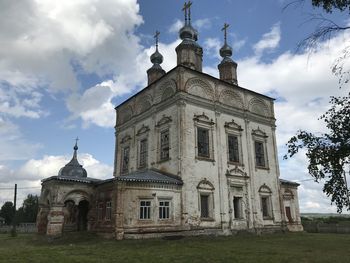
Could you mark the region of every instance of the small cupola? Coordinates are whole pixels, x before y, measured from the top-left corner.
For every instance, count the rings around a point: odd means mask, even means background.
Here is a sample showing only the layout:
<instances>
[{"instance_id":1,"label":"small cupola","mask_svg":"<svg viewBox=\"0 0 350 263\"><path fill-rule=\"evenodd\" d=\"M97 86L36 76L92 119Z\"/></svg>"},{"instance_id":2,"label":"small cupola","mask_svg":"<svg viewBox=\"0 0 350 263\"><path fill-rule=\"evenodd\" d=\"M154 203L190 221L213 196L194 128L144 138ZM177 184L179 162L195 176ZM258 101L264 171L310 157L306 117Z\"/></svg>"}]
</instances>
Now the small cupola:
<instances>
[{"instance_id":1,"label":"small cupola","mask_svg":"<svg viewBox=\"0 0 350 263\"><path fill-rule=\"evenodd\" d=\"M153 64L153 66L149 69L147 70L148 80L148 85L149 85L167 73L162 69L163 68L159 65L163 62L163 56L159 53L158 46L159 36L160 32L158 31L156 31L154 38L155 38L156 44L156 51L151 55L150 59Z\"/></svg>"},{"instance_id":2,"label":"small cupola","mask_svg":"<svg viewBox=\"0 0 350 263\"><path fill-rule=\"evenodd\" d=\"M232 49L227 43L227 29L229 25L225 23L223 29L222 27L222 31L224 31L224 44L220 50L220 56L223 58L221 62L218 66L219 71L220 79L233 84L238 84L237 79L237 63L235 62L231 59L232 53Z\"/></svg>"},{"instance_id":3,"label":"small cupola","mask_svg":"<svg viewBox=\"0 0 350 263\"><path fill-rule=\"evenodd\" d=\"M73 149L74 151L73 156L70 162L65 165L65 166L61 168L58 174L59 177L81 177L85 178L87 177L87 173L85 169L83 167L78 161L77 156L78 145L77 144L78 139L77 137L75 145Z\"/></svg>"},{"instance_id":4,"label":"small cupola","mask_svg":"<svg viewBox=\"0 0 350 263\"><path fill-rule=\"evenodd\" d=\"M197 30L192 27L191 22L191 6L193 2L189 1L184 4L183 10L185 15L185 22L184 26L179 30L179 36L182 41L176 48L177 58L177 65L183 65L191 68L198 71L202 72L202 66L203 50L201 46L197 42L198 38L198 34Z\"/></svg>"}]
</instances>

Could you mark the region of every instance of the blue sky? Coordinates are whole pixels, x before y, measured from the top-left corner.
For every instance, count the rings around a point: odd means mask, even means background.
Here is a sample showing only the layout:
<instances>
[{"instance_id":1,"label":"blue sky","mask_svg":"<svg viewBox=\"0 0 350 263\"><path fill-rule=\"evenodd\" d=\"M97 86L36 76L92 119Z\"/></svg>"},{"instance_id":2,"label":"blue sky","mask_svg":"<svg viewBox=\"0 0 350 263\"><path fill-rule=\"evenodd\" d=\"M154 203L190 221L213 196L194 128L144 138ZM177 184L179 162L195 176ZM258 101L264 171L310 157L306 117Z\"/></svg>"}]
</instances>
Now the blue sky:
<instances>
[{"instance_id":1,"label":"blue sky","mask_svg":"<svg viewBox=\"0 0 350 263\"><path fill-rule=\"evenodd\" d=\"M149 57L155 49L153 35L156 30L161 31L159 48L164 57L163 67L167 72L176 65L175 48L179 41L178 30L183 20L182 1L158 0L109 0L61 1L25 0L21 2L7 0L0 2L0 196L0 205L12 197L12 192L6 189L18 182L20 202L29 193L40 193L40 179L54 175L71 157L75 137L79 137L79 158L91 177L108 178L112 176L114 153L114 132L115 114L113 108L146 85L146 71L151 65ZM319 21L309 21L311 13L323 13L309 5L292 6L283 11L287 1L280 0L252 1L234 0L216 1L194 1L192 8L192 21L199 34L199 43L204 49L203 71L218 76L217 65L220 60L218 51L223 43L222 27L225 22L229 24L228 42L233 48L233 58L238 64L238 81L241 86L276 98L277 138L280 158L285 154L284 143L299 129L306 129L315 132L324 132L324 126L317 119L327 108L329 96L345 94L346 89L338 90L338 80L331 73L331 66L350 37L345 34L337 35L319 45L312 55L303 49L296 52L297 43L312 32ZM302 212L336 212L322 192L322 186L311 181L303 181L310 178L307 174L305 157L301 154L288 161L280 159L281 178L300 181L300 204ZM341 25L346 23L347 16L335 12L327 16Z\"/></svg>"}]
</instances>

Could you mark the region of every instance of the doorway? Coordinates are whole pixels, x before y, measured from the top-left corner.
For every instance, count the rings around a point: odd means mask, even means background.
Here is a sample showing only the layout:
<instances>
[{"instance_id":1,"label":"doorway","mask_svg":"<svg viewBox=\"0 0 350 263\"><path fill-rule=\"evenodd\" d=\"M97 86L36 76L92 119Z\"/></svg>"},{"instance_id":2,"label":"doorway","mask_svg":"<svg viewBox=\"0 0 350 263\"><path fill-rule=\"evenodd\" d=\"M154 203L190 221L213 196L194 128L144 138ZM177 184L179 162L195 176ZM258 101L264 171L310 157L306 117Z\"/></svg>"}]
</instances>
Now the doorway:
<instances>
[{"instance_id":1,"label":"doorway","mask_svg":"<svg viewBox=\"0 0 350 263\"><path fill-rule=\"evenodd\" d=\"M88 222L87 217L89 209L89 202L85 200L83 200L79 202L78 207L77 230L80 231L86 231L87 229L87 224Z\"/></svg>"}]
</instances>

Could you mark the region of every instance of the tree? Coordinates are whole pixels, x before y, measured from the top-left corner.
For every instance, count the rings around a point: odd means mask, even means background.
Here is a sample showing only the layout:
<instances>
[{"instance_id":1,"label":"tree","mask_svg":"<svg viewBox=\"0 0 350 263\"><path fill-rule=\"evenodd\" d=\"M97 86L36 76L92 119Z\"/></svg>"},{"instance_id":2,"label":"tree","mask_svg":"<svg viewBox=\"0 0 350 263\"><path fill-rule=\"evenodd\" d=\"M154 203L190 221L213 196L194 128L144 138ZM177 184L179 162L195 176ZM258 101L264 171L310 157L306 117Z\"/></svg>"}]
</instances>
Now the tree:
<instances>
[{"instance_id":1,"label":"tree","mask_svg":"<svg viewBox=\"0 0 350 263\"><path fill-rule=\"evenodd\" d=\"M329 132L318 136L312 133L300 130L297 134L290 139L287 144L288 148L288 153L285 158L291 157L300 151L300 149L306 149L306 155L308 159L308 170L311 176L317 181L324 179L325 183L323 189L326 194L331 197L331 201L337 205L337 210L340 214L345 206L350 211L349 192L347 186L345 174L345 169L350 165L350 95L346 97L331 97L331 108L319 118L324 120Z\"/></svg>"},{"instance_id":2,"label":"tree","mask_svg":"<svg viewBox=\"0 0 350 263\"><path fill-rule=\"evenodd\" d=\"M0 214L0 216L4 218L5 220L5 224L10 225L12 223L14 215L14 207L12 202L8 201L1 207Z\"/></svg>"},{"instance_id":3,"label":"tree","mask_svg":"<svg viewBox=\"0 0 350 263\"><path fill-rule=\"evenodd\" d=\"M323 178L325 182L323 189L327 196L331 197L331 202L336 204L339 214L345 209L350 210L349 191L346 179L346 168L350 166L350 92L349 95L344 97L331 97L330 102L330 109L319 118L325 121L328 132L320 135L316 135L306 131L300 130L287 142L288 153L284 157L285 159L291 157L297 153L302 149L306 150L306 156L308 160L308 170L311 176L318 182ZM340 26L321 15L312 17L313 19L319 19L320 23L314 32L300 42L299 47L306 47L312 50L319 42L331 37L334 34L341 31L349 30L350 26ZM332 72L339 77L340 87L349 82L349 72L344 66L350 53L350 47L344 49L342 56L335 60ZM325 12L330 13L334 10L338 10L342 12L346 11L350 13L350 1L332 0L311 0L313 7L322 7ZM300 3L305 2L305 0L299 0L291 3Z\"/></svg>"},{"instance_id":4,"label":"tree","mask_svg":"<svg viewBox=\"0 0 350 263\"><path fill-rule=\"evenodd\" d=\"M17 217L17 222L19 223L21 222L32 223L36 222L36 219L38 211L38 196L36 195L29 194L25 200L23 202L23 206L18 209L16 219Z\"/></svg>"}]
</instances>

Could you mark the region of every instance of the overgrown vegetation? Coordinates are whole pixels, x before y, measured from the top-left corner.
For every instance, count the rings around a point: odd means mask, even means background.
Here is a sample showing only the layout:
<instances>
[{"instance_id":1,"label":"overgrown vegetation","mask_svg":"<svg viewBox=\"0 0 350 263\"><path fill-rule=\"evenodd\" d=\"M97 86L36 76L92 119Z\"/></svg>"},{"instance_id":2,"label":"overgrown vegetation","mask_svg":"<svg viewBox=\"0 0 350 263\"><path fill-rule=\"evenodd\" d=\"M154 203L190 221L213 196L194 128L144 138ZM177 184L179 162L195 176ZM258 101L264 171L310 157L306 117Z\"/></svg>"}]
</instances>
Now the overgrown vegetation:
<instances>
[{"instance_id":1,"label":"overgrown vegetation","mask_svg":"<svg viewBox=\"0 0 350 263\"><path fill-rule=\"evenodd\" d=\"M293 233L260 236L246 235L223 237L194 237L177 240L164 240L160 239L148 240L128 240L120 241L104 239L89 233L72 234L59 239L48 241L44 236L30 235L19 235L16 239L4 234L0 235L0 262L189 262L193 263L200 262L252 262L267 263L280 262L295 262L299 263L306 262L345 262L350 256L350 235Z\"/></svg>"}]
</instances>

